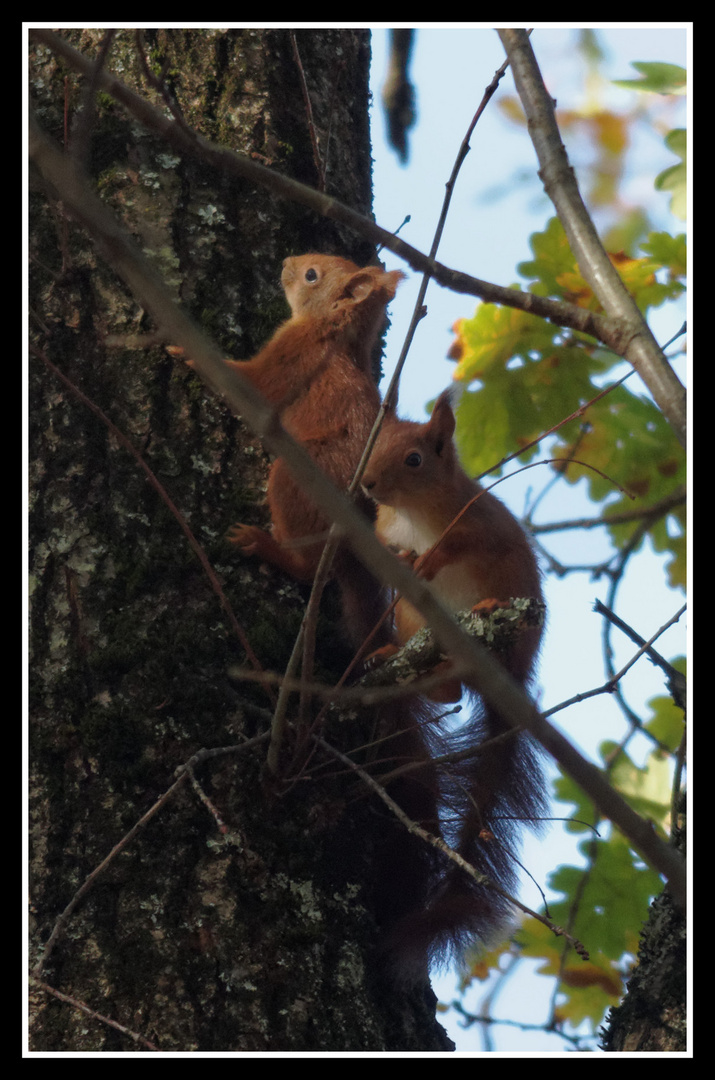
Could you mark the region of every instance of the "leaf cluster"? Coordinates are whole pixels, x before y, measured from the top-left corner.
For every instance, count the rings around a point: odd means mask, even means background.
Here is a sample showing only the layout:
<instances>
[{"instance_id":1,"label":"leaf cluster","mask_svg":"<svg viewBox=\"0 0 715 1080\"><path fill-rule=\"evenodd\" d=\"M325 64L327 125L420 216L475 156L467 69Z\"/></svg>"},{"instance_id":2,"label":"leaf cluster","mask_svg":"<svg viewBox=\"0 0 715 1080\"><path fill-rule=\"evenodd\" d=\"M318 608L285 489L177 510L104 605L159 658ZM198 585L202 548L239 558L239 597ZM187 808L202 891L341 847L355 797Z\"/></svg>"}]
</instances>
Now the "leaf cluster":
<instances>
[{"instance_id":1,"label":"leaf cluster","mask_svg":"<svg viewBox=\"0 0 715 1080\"><path fill-rule=\"evenodd\" d=\"M526 447L521 460L527 463L538 453L532 442L560 424L549 448L552 466L570 485L585 479L589 497L601 506L604 518L633 510L632 521L607 526L614 545L621 548L640 526L637 510L645 510L685 483L685 454L658 407L629 383L615 385L615 378L622 374L622 359L585 334L564 330L528 313L491 304L480 304L472 318L457 321L452 357L458 361L454 379L467 385L458 405L458 438L461 457L471 475L500 471L494 464ZM643 313L683 294L686 265L685 236L653 232L641 243L638 258L612 252L611 258ZM575 262L558 218L530 238L533 257L518 266L531 292L599 311L598 303ZM682 507L654 520L646 530L657 550L671 554L670 583L684 585L684 511ZM614 388L599 398L606 386Z\"/></svg>"},{"instance_id":2,"label":"leaf cluster","mask_svg":"<svg viewBox=\"0 0 715 1080\"><path fill-rule=\"evenodd\" d=\"M562 865L551 874L548 885L563 898L549 904L549 917L583 943L590 954L587 962L538 920L525 917L515 936L521 956L539 960L538 974L554 976L557 982L550 1023L575 1030L585 1023L595 1034L607 1008L616 1005L623 994L638 947L638 933L650 901L662 890L661 877L644 865L620 833L605 826L577 783L562 775L555 784L556 799L575 808L566 829L584 836L578 847L581 865ZM684 719L670 697L658 696L647 703L652 713L643 726L655 743L644 764L639 766L625 748L605 740L598 751L601 762L615 788L664 835L670 826L671 773L670 755L680 744ZM508 941L491 953L475 956L468 977L483 980L500 967L513 945ZM675 665L684 670L684 660Z\"/></svg>"}]
</instances>

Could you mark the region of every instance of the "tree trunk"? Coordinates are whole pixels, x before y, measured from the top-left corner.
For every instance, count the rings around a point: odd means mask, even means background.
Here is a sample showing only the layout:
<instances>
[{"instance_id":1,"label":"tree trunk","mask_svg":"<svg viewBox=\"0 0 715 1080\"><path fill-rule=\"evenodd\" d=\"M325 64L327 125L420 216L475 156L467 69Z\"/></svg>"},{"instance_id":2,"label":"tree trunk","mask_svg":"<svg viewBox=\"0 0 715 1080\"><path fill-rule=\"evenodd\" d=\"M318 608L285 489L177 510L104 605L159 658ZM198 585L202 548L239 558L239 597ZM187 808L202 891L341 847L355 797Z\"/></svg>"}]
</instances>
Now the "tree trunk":
<instances>
[{"instance_id":1,"label":"tree trunk","mask_svg":"<svg viewBox=\"0 0 715 1080\"><path fill-rule=\"evenodd\" d=\"M637 964L629 980L627 993L619 1006L610 1010L603 1031L603 1049L612 1052L686 1052L688 1047L686 913L666 889L652 901L648 922L643 927L640 939ZM685 854L685 825L675 836L676 846Z\"/></svg>"},{"instance_id":2,"label":"tree trunk","mask_svg":"<svg viewBox=\"0 0 715 1080\"><path fill-rule=\"evenodd\" d=\"M101 861L176 780L175 771L200 749L236 746L265 732L271 713L267 690L235 675L251 662L217 590L219 586L265 670L284 670L307 596L296 583L237 554L224 539L235 520L267 524L262 495L268 461L256 438L151 336L156 329L86 236L37 183L31 194L31 333L36 348L30 371L31 796L32 965L39 961L58 917ZM375 925L370 908L370 852L384 820L353 780L332 769L278 788L264 782L265 741L197 766L198 790L186 779L88 887L57 932L32 992L31 1050L45 1051L167 1051L358 1051L451 1049L427 985L407 995L384 981L375 960ZM252 356L288 312L278 285L282 258L312 250L330 251L366 264L372 250L324 219L191 159L180 159L103 92L86 101L87 83L58 60L46 43L31 42L30 94L39 124L60 145L68 138L103 200L133 234L182 303L231 357ZM362 30L297 30L298 63L290 30L144 30L144 50L154 75L161 71L189 126L314 187L320 182L300 76L304 72L328 192L366 214L372 198L368 110L369 33ZM147 89L133 32L122 29L110 42L105 64L127 85L165 109L159 89ZM321 678L341 672L329 599L318 647ZM99 56L105 32L72 30L62 35L91 58ZM213 582L186 536L189 527L217 577Z\"/></svg>"}]
</instances>

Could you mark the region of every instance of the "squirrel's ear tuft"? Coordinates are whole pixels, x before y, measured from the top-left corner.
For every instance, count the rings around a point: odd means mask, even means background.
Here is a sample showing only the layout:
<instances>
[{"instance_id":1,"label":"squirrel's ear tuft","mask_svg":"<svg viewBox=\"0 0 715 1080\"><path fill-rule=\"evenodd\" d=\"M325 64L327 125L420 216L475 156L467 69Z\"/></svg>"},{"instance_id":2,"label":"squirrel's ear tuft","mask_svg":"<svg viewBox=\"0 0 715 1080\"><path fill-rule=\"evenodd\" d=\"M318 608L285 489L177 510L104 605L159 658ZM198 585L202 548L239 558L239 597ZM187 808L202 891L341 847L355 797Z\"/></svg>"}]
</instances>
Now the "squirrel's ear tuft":
<instances>
[{"instance_id":1,"label":"squirrel's ear tuft","mask_svg":"<svg viewBox=\"0 0 715 1080\"><path fill-rule=\"evenodd\" d=\"M445 442L451 440L455 430L456 422L451 404L449 391L443 391L436 401L428 425L428 429L433 436L437 437L441 444L440 449L436 452L441 453Z\"/></svg>"},{"instance_id":2,"label":"squirrel's ear tuft","mask_svg":"<svg viewBox=\"0 0 715 1080\"><path fill-rule=\"evenodd\" d=\"M369 268L353 275L345 285L343 297L351 299L356 303L360 303L369 297L375 288L375 277L370 273Z\"/></svg>"}]
</instances>

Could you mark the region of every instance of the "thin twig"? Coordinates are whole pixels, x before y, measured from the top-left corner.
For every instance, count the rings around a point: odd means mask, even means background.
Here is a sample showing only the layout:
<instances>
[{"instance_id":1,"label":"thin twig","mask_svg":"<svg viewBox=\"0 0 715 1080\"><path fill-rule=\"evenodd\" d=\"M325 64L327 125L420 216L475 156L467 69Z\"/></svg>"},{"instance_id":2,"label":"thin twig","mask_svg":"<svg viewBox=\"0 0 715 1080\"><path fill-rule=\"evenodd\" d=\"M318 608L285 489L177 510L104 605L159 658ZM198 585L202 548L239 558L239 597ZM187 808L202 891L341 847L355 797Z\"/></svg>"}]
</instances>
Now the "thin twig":
<instances>
[{"instance_id":1,"label":"thin twig","mask_svg":"<svg viewBox=\"0 0 715 1080\"><path fill-rule=\"evenodd\" d=\"M606 618L625 633L634 643L642 647L640 651L645 651L654 664L660 667L668 679L669 683L676 681L682 684L679 689L682 696L685 682L684 676L667 661L631 627L597 599L594 605L594 610ZM670 626L679 620L687 608L684 604L669 621L662 626L650 640L650 643L654 641Z\"/></svg>"},{"instance_id":2,"label":"thin twig","mask_svg":"<svg viewBox=\"0 0 715 1080\"><path fill-rule=\"evenodd\" d=\"M480 104L469 126L461 144L449 178L445 186L445 195L429 254L431 260L435 259L443 233L459 171L470 149L470 140L477 123L498 86L508 66L507 59L496 72L490 84L485 90ZM426 313L424 302L427 289L432 273L428 270L424 272L414 307L412 317L392 376L384 395L383 406L376 425L378 431L386 410L397 407L397 387L417 326Z\"/></svg>"},{"instance_id":3,"label":"thin twig","mask_svg":"<svg viewBox=\"0 0 715 1080\"><path fill-rule=\"evenodd\" d=\"M143 30L137 29L135 33L135 44L142 72L149 86L156 90L161 96L176 122L182 124L186 129L186 123L175 96L169 90L166 83L166 74L172 64L169 55L165 58L161 73L158 77L154 75L147 59L144 47Z\"/></svg>"},{"instance_id":4,"label":"thin twig","mask_svg":"<svg viewBox=\"0 0 715 1080\"><path fill-rule=\"evenodd\" d=\"M160 1048L140 1034L128 1028L103 1014L98 1012L79 999L58 990L42 980L33 977L32 985L63 1002L70 1005L84 1013L91 1018L111 1027L130 1038L135 1042L142 1044L147 1050L158 1052Z\"/></svg>"},{"instance_id":5,"label":"thin twig","mask_svg":"<svg viewBox=\"0 0 715 1080\"><path fill-rule=\"evenodd\" d=\"M628 523L645 519L651 522L672 512L677 508L684 505L687 500L687 491L684 486L680 486L671 493L649 506L637 509L620 511L615 513L608 513L608 508L604 507L604 515L596 518L569 519L557 522L540 525L530 523L530 531L536 535L554 532L572 530L589 530L595 528Z\"/></svg>"},{"instance_id":6,"label":"thin twig","mask_svg":"<svg viewBox=\"0 0 715 1080\"><path fill-rule=\"evenodd\" d=\"M214 756L243 752L263 742L267 736L264 734L234 746L198 752L187 762L176 770L178 774L177 778L125 835L111 850L104 860L95 867L76 892L66 907L57 919L49 938L33 971L34 976L39 976L47 963L61 934L79 902L92 887L101 875L131 842L137 834L166 803L184 782L191 777L193 768L199 763Z\"/></svg>"},{"instance_id":7,"label":"thin twig","mask_svg":"<svg viewBox=\"0 0 715 1080\"><path fill-rule=\"evenodd\" d=\"M113 29L108 29L105 34L100 45L92 74L85 85L82 96L82 104L77 116L71 138L71 151L80 165L86 169L89 160L91 135L96 116L95 100L99 85L99 76L107 61L110 49L117 31Z\"/></svg>"},{"instance_id":8,"label":"thin twig","mask_svg":"<svg viewBox=\"0 0 715 1080\"><path fill-rule=\"evenodd\" d=\"M482 473L477 479L487 475L496 470L501 468L513 459L517 458L533 447L537 445L560 428L572 421L584 415L592 405L614 390L634 373L629 371L626 375L601 391L593 398L579 407L572 413L555 424L532 440L506 456ZM563 461L571 461L571 456Z\"/></svg>"},{"instance_id":9,"label":"thin twig","mask_svg":"<svg viewBox=\"0 0 715 1080\"><path fill-rule=\"evenodd\" d=\"M274 775L278 773L281 752L287 727L287 712L292 680L295 679L299 664L303 644L305 620L305 615L299 631L285 672L285 680L281 685L275 710L271 724L271 736L266 761L266 765L269 772Z\"/></svg>"},{"instance_id":10,"label":"thin twig","mask_svg":"<svg viewBox=\"0 0 715 1080\"><path fill-rule=\"evenodd\" d=\"M54 950L55 945L79 902L92 887L97 879L126 847L138 833L170 798L181 784L186 780L189 774L185 772L167 789L153 805L111 850L102 862L96 866L76 892L66 907L57 919L41 956L33 971L34 976L39 976Z\"/></svg>"},{"instance_id":11,"label":"thin twig","mask_svg":"<svg viewBox=\"0 0 715 1080\"><path fill-rule=\"evenodd\" d=\"M325 191L325 174L326 166L321 156L313 114L310 96L298 46L296 34L294 30L289 31L293 53L297 68L303 96L317 177L318 182L317 189L321 192Z\"/></svg>"},{"instance_id":12,"label":"thin twig","mask_svg":"<svg viewBox=\"0 0 715 1080\"><path fill-rule=\"evenodd\" d=\"M625 570L629 560L637 549L650 526L649 519L643 519L634 530L613 561L613 565L609 569L610 583L607 594L607 608L614 611L616 594L625 576ZM611 680L615 678L615 667L611 642L611 632L613 624L604 618L602 633L602 644L605 668ZM614 696L628 721L634 729L640 727L641 723L639 717L626 700L620 682L614 682Z\"/></svg>"}]
</instances>

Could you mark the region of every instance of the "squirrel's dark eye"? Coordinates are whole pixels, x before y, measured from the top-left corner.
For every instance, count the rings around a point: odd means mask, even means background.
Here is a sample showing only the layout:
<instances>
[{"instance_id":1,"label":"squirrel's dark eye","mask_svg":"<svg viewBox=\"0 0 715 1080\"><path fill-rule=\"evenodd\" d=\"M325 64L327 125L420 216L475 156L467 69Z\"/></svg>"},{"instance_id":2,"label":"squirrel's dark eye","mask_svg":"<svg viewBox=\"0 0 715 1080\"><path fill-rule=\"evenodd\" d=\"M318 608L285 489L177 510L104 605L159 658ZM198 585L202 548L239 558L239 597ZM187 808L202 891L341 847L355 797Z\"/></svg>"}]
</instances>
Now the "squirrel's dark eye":
<instances>
[{"instance_id":1,"label":"squirrel's dark eye","mask_svg":"<svg viewBox=\"0 0 715 1080\"><path fill-rule=\"evenodd\" d=\"M420 466L422 462L422 456L418 452L414 451L409 453L405 459L405 464L412 468L416 468Z\"/></svg>"},{"instance_id":2,"label":"squirrel's dark eye","mask_svg":"<svg viewBox=\"0 0 715 1080\"><path fill-rule=\"evenodd\" d=\"M318 279L318 275L317 271L313 268L309 268L305 274L305 280L310 283L314 282Z\"/></svg>"}]
</instances>

